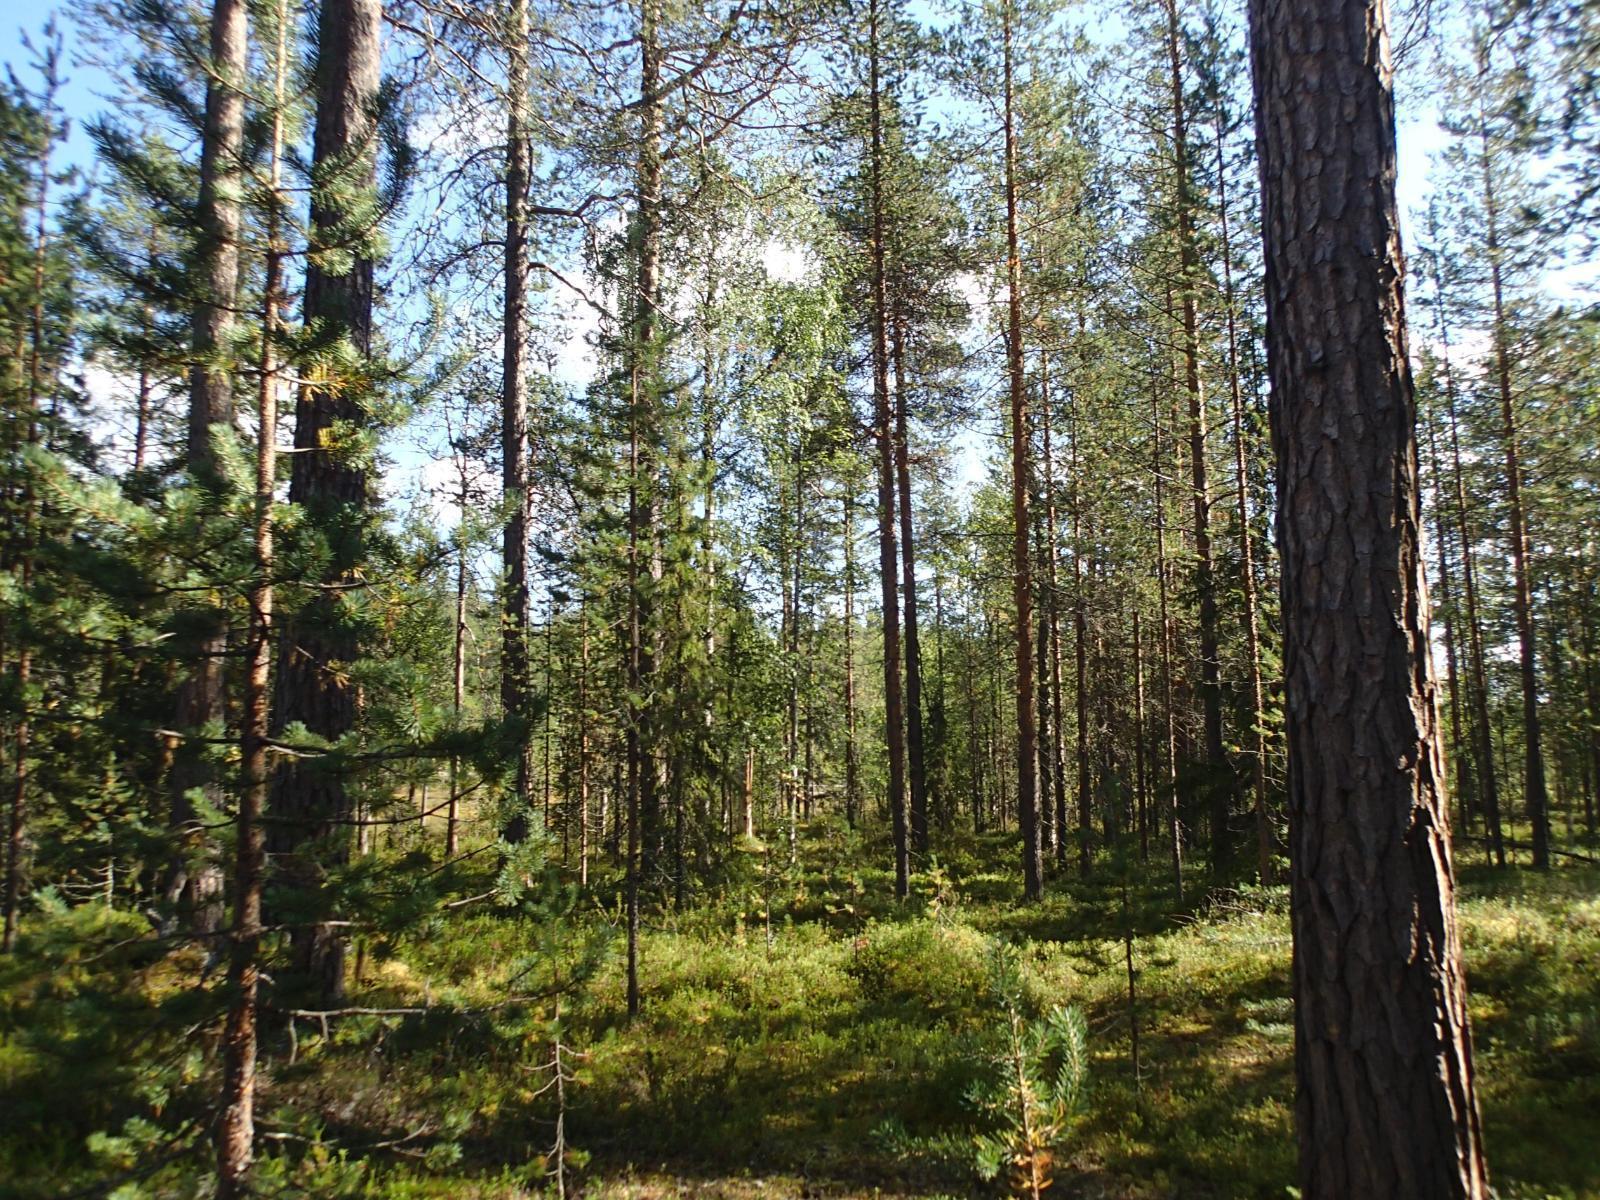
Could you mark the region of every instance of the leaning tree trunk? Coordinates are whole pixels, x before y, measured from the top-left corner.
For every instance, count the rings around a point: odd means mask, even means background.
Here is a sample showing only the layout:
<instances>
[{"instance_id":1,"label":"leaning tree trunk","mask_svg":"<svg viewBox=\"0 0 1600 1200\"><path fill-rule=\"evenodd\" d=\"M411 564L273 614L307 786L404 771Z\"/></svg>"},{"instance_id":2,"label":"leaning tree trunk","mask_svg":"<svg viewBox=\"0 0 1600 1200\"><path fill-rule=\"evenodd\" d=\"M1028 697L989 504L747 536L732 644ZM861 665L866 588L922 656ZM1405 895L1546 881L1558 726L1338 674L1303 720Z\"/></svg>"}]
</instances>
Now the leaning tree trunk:
<instances>
[{"instance_id":1,"label":"leaning tree trunk","mask_svg":"<svg viewBox=\"0 0 1600 1200\"><path fill-rule=\"evenodd\" d=\"M201 488L212 495L223 486L213 444L216 427L230 425L233 418L233 375L228 362L239 284L242 172L248 17L246 0L216 0L211 13L210 56L202 142L197 220L199 228L197 275L200 292L191 320L192 365L187 432L187 468ZM189 668L176 692L176 726L185 736L176 749L170 779L170 825L177 839L178 857L167 879L167 899L182 911L191 930L208 934L219 924L223 884L219 866L206 861L206 840L199 832L192 791L200 789L213 809L221 804L221 790L201 739L207 727L221 726L224 715L224 660L228 649L224 614L212 609L186 653Z\"/></svg>"},{"instance_id":2,"label":"leaning tree trunk","mask_svg":"<svg viewBox=\"0 0 1600 1200\"><path fill-rule=\"evenodd\" d=\"M289 498L328 543L326 566L313 597L283 625L275 690L275 729L299 723L317 737L334 742L354 728L357 690L347 669L361 652L344 595L364 559L364 537L371 510L366 465L340 445L339 430L367 426L361 379L310 375L298 392ZM368 246L371 231L351 227L351 195L370 192L376 176L376 109L380 79L382 0L324 0L318 26L314 165L327 174L313 190L311 212L313 246L348 254L348 267L335 275L315 256L307 261L303 305L306 325L342 342L359 363L371 354L374 269ZM272 785L270 847L291 885L309 892L320 890L326 868L348 857L352 803L341 775L312 760L292 760L280 769ZM293 931L295 969L328 1002L343 996L345 943L335 926L317 921Z\"/></svg>"},{"instance_id":3,"label":"leaning tree trunk","mask_svg":"<svg viewBox=\"0 0 1600 1200\"><path fill-rule=\"evenodd\" d=\"M1376 0L1251 0L1250 13L1263 203L1272 428L1277 461L1285 664L1300 1185L1306 1200L1483 1197L1487 1189L1473 1079L1422 560L1414 397L1407 357L1398 215L1392 85L1384 7Z\"/></svg>"}]
</instances>

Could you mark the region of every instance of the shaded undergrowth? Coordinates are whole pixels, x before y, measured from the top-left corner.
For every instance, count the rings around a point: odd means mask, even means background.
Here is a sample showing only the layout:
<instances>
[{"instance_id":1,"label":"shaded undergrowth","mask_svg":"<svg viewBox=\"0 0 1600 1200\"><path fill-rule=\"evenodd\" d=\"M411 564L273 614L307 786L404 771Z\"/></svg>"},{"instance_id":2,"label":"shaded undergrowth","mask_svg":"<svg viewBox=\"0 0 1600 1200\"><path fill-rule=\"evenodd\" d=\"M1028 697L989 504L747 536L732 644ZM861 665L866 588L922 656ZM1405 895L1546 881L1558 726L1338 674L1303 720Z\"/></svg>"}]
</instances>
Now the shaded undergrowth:
<instances>
[{"instance_id":1,"label":"shaded undergrowth","mask_svg":"<svg viewBox=\"0 0 1600 1200\"><path fill-rule=\"evenodd\" d=\"M780 847L744 846L720 890L687 912L653 911L642 949L645 1011L628 1021L611 897L603 889L552 924L488 912L374 949L351 1000L362 1007L428 1010L315 1022L268 1014L263 1051L263 1190L288 1195L517 1197L542 1192L555 1112L544 1065L557 1038L575 1058L566 1118L575 1182L593 1196L974 1194L970 1177L896 1159L873 1133L891 1116L913 1134L936 1134L963 1122L963 1098L998 1033L987 964L997 939L1020 947L1026 1005L1076 1004L1088 1016L1091 1062L1086 1112L1058 1169L1058 1196L1283 1197L1293 1177L1289 924L1282 890L1206 898L1192 879L1190 908L1177 907L1166 884L1121 884L1116 863L1088 882L1060 878L1043 904L1019 906L1004 839L966 839L918 875L913 900L896 905L876 847L826 826L810 832L793 867ZM163 954L138 938L138 920L112 911L64 910L35 919L22 954L0 966L0 1176L21 1197L93 1194L188 1196L203 1188L209 1099L214 1093L214 978L199 984L196 953ZM1600 1197L1600 870L1571 866L1544 876L1472 863L1462 868L1463 925L1486 1133L1497 1186L1506 1197ZM575 982L562 964L583 946L603 946L593 972ZM1131 937L1137 994L1130 1008L1125 953ZM1130 881L1165 873L1125 863ZM1130 1047L1136 1022L1140 1054L1136 1078Z\"/></svg>"}]
</instances>

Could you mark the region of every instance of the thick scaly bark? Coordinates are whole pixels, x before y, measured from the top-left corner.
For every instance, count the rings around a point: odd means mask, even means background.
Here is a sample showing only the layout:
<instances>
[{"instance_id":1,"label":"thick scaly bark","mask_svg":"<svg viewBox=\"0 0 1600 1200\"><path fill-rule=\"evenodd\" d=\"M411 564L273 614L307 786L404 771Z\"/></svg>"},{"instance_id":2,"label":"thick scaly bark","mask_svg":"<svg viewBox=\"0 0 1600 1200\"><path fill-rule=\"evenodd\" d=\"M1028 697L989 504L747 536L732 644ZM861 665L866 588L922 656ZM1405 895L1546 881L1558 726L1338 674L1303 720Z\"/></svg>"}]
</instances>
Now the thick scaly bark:
<instances>
[{"instance_id":1,"label":"thick scaly bark","mask_svg":"<svg viewBox=\"0 0 1600 1200\"><path fill-rule=\"evenodd\" d=\"M1488 1191L1474 1089L1423 573L1413 387L1408 365L1397 208L1392 84L1384 6L1377 0L1251 0L1250 15L1263 202L1272 427L1277 463L1284 633L1300 1186L1307 1200L1478 1198Z\"/></svg>"}]
</instances>

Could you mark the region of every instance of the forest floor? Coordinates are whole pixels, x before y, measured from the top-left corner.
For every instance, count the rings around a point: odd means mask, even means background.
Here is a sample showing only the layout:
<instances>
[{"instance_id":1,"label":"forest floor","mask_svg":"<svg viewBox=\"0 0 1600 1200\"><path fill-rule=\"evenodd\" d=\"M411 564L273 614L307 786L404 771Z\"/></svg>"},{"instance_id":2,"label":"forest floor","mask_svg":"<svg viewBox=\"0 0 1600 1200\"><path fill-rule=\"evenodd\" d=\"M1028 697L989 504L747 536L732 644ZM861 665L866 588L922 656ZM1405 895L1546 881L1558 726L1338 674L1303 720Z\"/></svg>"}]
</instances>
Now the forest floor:
<instances>
[{"instance_id":1,"label":"forest floor","mask_svg":"<svg viewBox=\"0 0 1600 1200\"><path fill-rule=\"evenodd\" d=\"M260 1111L265 1194L502 1200L556 1193L539 1157L553 1140L557 1103L548 1068L556 1020L573 1079L564 1085L569 1191L618 1200L689 1196L734 1200L998 1194L958 1164L907 1161L891 1152L879 1131L891 1117L919 1135L959 1132L972 1120L962 1101L996 1035L992 947L999 938L1021 947L1027 1004L1079 1006L1087 1019L1091 1060L1086 1107L1056 1165L1055 1196L1095 1198L1285 1198L1294 1179L1288 919L1283 889L1247 891L1174 912L1170 881L1122 889L1109 863L1094 884L1057 880L1043 904L1018 905L1009 849L1001 839L964 839L917 879L913 900L897 906L875 848L832 826L804 837L795 869L783 847L745 846L720 895L682 914L652 912L641 946L642 1015L629 1022L616 913L590 898L554 921L483 913L396 937L364 957L351 1006L424 1011L318 1018L267 1016ZM206 1033L195 1031L220 981L196 987L197 952L128 957L132 915L67 909L40 920L0 977L0 1195L193 1196L204 1165L204 1095L214 1095ZM1498 1195L1517 1200L1600 1198L1600 869L1572 864L1547 874L1491 869L1472 855L1460 865L1463 931L1486 1140ZM1161 872L1155 863L1127 871L1144 881ZM1126 954L1137 969L1131 1010Z\"/></svg>"}]
</instances>

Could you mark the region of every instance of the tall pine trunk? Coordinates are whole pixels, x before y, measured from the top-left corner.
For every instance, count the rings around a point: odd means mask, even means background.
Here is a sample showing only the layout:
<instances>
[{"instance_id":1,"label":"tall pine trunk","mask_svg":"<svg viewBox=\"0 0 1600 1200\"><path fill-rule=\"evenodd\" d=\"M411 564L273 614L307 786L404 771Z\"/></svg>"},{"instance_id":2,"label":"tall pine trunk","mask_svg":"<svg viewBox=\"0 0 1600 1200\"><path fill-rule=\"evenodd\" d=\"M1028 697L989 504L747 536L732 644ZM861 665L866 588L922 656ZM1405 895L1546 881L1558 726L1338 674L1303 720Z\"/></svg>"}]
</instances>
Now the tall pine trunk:
<instances>
[{"instance_id":1,"label":"tall pine trunk","mask_svg":"<svg viewBox=\"0 0 1600 1200\"><path fill-rule=\"evenodd\" d=\"M532 802L531 670L529 645L530 595L527 559L531 498L528 482L527 390L524 361L527 331L529 133L528 0L512 0L504 32L508 61L507 88L507 136L504 179L505 203L503 255L501 463L504 522L502 533L502 590L500 690L503 715L515 730L514 810L505 828L508 840L519 841L527 836Z\"/></svg>"},{"instance_id":2,"label":"tall pine trunk","mask_svg":"<svg viewBox=\"0 0 1600 1200\"><path fill-rule=\"evenodd\" d=\"M882 101L880 70L880 0L869 0L869 87L871 222L872 352L874 379L874 435L878 443L878 515L880 572L882 601L885 715L889 800L892 823L897 898L905 898L909 892L909 854L907 821L905 725L900 663L900 637L897 575L898 555L895 524L896 486L893 421L889 391L889 352L885 242Z\"/></svg>"},{"instance_id":3,"label":"tall pine trunk","mask_svg":"<svg viewBox=\"0 0 1600 1200\"><path fill-rule=\"evenodd\" d=\"M214 0L210 26L210 68L207 81L197 216L199 232L196 276L200 291L191 319L192 352L186 457L188 469L201 488L213 493L223 486L212 442L216 428L231 426L234 411L233 376L229 360L239 285L243 142L248 20L246 0ZM190 665L176 692L176 725L187 736L177 747L170 778L170 821L179 855L168 878L167 899L176 905L193 931L210 932L219 924L223 885L220 867L206 861L206 840L198 831L192 791L199 788L212 808L219 806L221 790L201 739L206 727L220 726L224 718L227 630L222 613L207 613L203 630L186 650Z\"/></svg>"},{"instance_id":4,"label":"tall pine trunk","mask_svg":"<svg viewBox=\"0 0 1600 1200\"><path fill-rule=\"evenodd\" d=\"M1399 227L1394 191L1396 160L1391 69L1384 6L1376 0L1251 0L1251 36L1262 181L1272 427L1277 460L1284 633L1300 1186L1307 1200L1479 1198L1488 1191L1474 1088L1423 573L1414 401L1407 356Z\"/></svg>"},{"instance_id":5,"label":"tall pine trunk","mask_svg":"<svg viewBox=\"0 0 1600 1200\"><path fill-rule=\"evenodd\" d=\"M338 429L367 427L362 380L337 377L342 368L335 356L331 379L312 371L298 393L289 499L304 511L307 524L327 539L329 553L317 593L283 625L275 690L274 728L281 730L298 722L318 737L334 742L355 727L357 691L348 669L360 652L343 591L354 584L365 557L364 539L372 508L365 465L339 445ZM333 274L314 253L307 263L303 303L306 326L344 344L357 372L371 353L374 269L367 243L371 231L351 227L348 198L374 186L376 165L376 119L381 63L382 0L324 0L318 21L313 169L320 175L310 203L314 248L348 253L348 268ZM342 777L313 760L291 761L278 770L271 789L272 849L292 885L308 893L321 890L327 868L348 858L352 803ZM318 921L293 931L295 971L328 1003L344 995L345 940L335 926Z\"/></svg>"}]
</instances>

